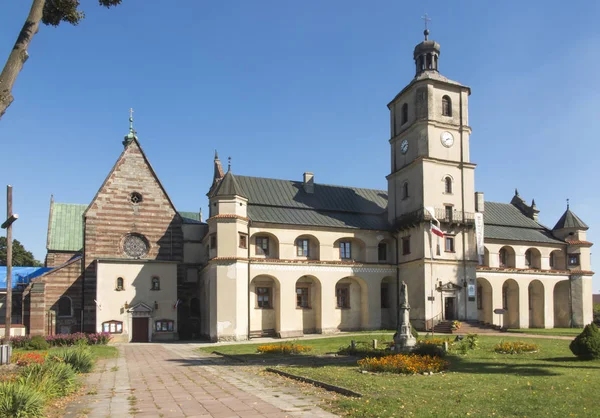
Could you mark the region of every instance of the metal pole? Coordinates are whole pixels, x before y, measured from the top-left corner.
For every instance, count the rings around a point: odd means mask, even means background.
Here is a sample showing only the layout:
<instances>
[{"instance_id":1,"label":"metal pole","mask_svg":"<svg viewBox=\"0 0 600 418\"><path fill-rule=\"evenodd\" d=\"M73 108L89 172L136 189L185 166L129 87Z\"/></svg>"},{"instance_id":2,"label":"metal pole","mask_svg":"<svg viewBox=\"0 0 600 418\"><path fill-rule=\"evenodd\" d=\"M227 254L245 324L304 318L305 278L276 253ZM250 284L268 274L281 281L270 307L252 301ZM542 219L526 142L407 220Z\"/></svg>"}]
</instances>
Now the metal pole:
<instances>
[{"instance_id":1,"label":"metal pole","mask_svg":"<svg viewBox=\"0 0 600 418\"><path fill-rule=\"evenodd\" d=\"M12 236L12 222L7 227L7 268L6 291L6 305L5 310L6 314L5 325L5 340L8 341L11 335L11 325L12 303ZM7 219L12 218L12 186L7 184Z\"/></svg>"}]
</instances>

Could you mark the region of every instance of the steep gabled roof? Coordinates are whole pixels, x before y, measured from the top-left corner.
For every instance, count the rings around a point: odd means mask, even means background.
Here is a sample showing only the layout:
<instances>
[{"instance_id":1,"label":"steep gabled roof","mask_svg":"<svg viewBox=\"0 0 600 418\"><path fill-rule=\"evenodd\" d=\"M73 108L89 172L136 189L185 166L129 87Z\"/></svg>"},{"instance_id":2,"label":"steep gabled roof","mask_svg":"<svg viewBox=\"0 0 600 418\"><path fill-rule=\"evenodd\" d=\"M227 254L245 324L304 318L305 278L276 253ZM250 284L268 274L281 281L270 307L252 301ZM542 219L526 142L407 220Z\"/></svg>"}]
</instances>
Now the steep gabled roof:
<instances>
[{"instance_id":1,"label":"steep gabled roof","mask_svg":"<svg viewBox=\"0 0 600 418\"><path fill-rule=\"evenodd\" d=\"M554 230L565 228L572 228L586 230L588 229L588 226L575 214L568 208L565 212L561 217L553 229Z\"/></svg>"},{"instance_id":2,"label":"steep gabled roof","mask_svg":"<svg viewBox=\"0 0 600 418\"><path fill-rule=\"evenodd\" d=\"M161 190L164 194L172 209L176 213L178 213L176 209L166 190L160 181L148 159L145 154L137 138L138 137L133 136L131 140L127 141L124 149L115 163L99 189L90 203L83 214L84 217L97 199L100 193L104 188L107 183L113 174L116 168L129 150L134 146L138 148L151 174Z\"/></svg>"},{"instance_id":3,"label":"steep gabled roof","mask_svg":"<svg viewBox=\"0 0 600 418\"><path fill-rule=\"evenodd\" d=\"M218 183L216 187L211 194L210 197L223 196L233 196L235 195L246 198L247 197L243 189L238 182L236 178L232 172L228 171L222 179Z\"/></svg>"}]
</instances>

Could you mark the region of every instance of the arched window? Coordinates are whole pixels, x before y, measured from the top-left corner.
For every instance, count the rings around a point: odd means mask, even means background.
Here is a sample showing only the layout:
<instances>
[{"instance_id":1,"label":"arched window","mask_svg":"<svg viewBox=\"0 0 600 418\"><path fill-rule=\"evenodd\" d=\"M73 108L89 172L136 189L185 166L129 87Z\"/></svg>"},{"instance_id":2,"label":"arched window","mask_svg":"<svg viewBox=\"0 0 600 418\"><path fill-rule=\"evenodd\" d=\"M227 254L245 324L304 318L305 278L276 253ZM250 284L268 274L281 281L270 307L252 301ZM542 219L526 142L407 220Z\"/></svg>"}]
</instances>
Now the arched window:
<instances>
[{"instance_id":1,"label":"arched window","mask_svg":"<svg viewBox=\"0 0 600 418\"><path fill-rule=\"evenodd\" d=\"M160 279L157 277L153 277L152 280L152 285L151 290L160 290Z\"/></svg>"},{"instance_id":2,"label":"arched window","mask_svg":"<svg viewBox=\"0 0 600 418\"><path fill-rule=\"evenodd\" d=\"M427 68L428 70L432 69L432 56L431 54L427 54Z\"/></svg>"},{"instance_id":3,"label":"arched window","mask_svg":"<svg viewBox=\"0 0 600 418\"><path fill-rule=\"evenodd\" d=\"M499 252L499 263L500 267L506 267L507 265L507 251L505 248L501 248Z\"/></svg>"},{"instance_id":4,"label":"arched window","mask_svg":"<svg viewBox=\"0 0 600 418\"><path fill-rule=\"evenodd\" d=\"M118 277L116 281L116 289L114 290L120 291L124 290L124 280L122 277Z\"/></svg>"},{"instance_id":5,"label":"arched window","mask_svg":"<svg viewBox=\"0 0 600 418\"><path fill-rule=\"evenodd\" d=\"M408 182L404 182L403 184L402 191L402 197L403 199L407 199L409 196Z\"/></svg>"},{"instance_id":6,"label":"arched window","mask_svg":"<svg viewBox=\"0 0 600 418\"><path fill-rule=\"evenodd\" d=\"M195 297L191 299L190 304L190 312L191 316L196 317L200 317L200 301L199 299Z\"/></svg>"},{"instance_id":7,"label":"arched window","mask_svg":"<svg viewBox=\"0 0 600 418\"><path fill-rule=\"evenodd\" d=\"M445 95L442 99L442 115L445 116L452 116L452 107L451 100L449 96Z\"/></svg>"},{"instance_id":8,"label":"arched window","mask_svg":"<svg viewBox=\"0 0 600 418\"><path fill-rule=\"evenodd\" d=\"M525 253L525 265L528 267L530 267L532 263L532 254L531 250L527 250Z\"/></svg>"},{"instance_id":9,"label":"arched window","mask_svg":"<svg viewBox=\"0 0 600 418\"><path fill-rule=\"evenodd\" d=\"M61 317L68 317L72 316L72 302L70 298L66 296L64 296L59 299L58 304L58 316Z\"/></svg>"},{"instance_id":10,"label":"arched window","mask_svg":"<svg viewBox=\"0 0 600 418\"><path fill-rule=\"evenodd\" d=\"M453 193L452 186L452 179L448 176L444 179L445 187L445 193L447 194L451 194Z\"/></svg>"},{"instance_id":11,"label":"arched window","mask_svg":"<svg viewBox=\"0 0 600 418\"><path fill-rule=\"evenodd\" d=\"M378 261L383 262L387 261L387 243L383 242L380 242L378 245Z\"/></svg>"},{"instance_id":12,"label":"arched window","mask_svg":"<svg viewBox=\"0 0 600 418\"><path fill-rule=\"evenodd\" d=\"M408 104L406 103L405 102L402 106L401 121L401 125L405 124L408 120Z\"/></svg>"}]
</instances>

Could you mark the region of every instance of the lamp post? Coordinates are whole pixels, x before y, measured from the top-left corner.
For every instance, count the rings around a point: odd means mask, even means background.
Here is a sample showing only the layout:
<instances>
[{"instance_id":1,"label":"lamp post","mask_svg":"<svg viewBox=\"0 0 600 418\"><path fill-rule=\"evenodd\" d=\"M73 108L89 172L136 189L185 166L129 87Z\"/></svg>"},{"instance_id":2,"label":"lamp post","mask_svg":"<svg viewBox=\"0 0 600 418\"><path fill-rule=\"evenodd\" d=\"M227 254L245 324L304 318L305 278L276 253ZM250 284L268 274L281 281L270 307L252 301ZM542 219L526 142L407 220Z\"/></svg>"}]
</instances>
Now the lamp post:
<instances>
[{"instance_id":1,"label":"lamp post","mask_svg":"<svg viewBox=\"0 0 600 418\"><path fill-rule=\"evenodd\" d=\"M18 215L12 213L12 185L7 185L7 219L1 226L2 228L7 230L7 269L6 288L6 306L5 310L6 314L5 325L5 339L9 340L10 338L12 314L12 224L18 219Z\"/></svg>"}]
</instances>

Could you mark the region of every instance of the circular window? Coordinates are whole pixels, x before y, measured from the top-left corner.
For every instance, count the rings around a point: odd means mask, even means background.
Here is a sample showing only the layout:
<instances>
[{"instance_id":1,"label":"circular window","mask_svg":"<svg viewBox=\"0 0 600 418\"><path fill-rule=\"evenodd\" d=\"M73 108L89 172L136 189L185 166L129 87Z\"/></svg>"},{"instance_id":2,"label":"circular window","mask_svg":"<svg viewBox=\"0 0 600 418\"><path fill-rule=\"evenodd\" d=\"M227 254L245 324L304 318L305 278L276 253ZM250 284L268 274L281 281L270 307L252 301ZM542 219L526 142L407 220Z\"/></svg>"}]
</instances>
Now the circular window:
<instances>
[{"instance_id":1,"label":"circular window","mask_svg":"<svg viewBox=\"0 0 600 418\"><path fill-rule=\"evenodd\" d=\"M143 198L141 194L137 192L133 192L132 194L131 192L130 199L131 203L136 204L138 204L142 202Z\"/></svg>"},{"instance_id":2,"label":"circular window","mask_svg":"<svg viewBox=\"0 0 600 418\"><path fill-rule=\"evenodd\" d=\"M126 255L135 258L139 258L145 255L148 251L149 246L147 241L142 235L131 234L126 236L123 243L123 249Z\"/></svg>"}]
</instances>

